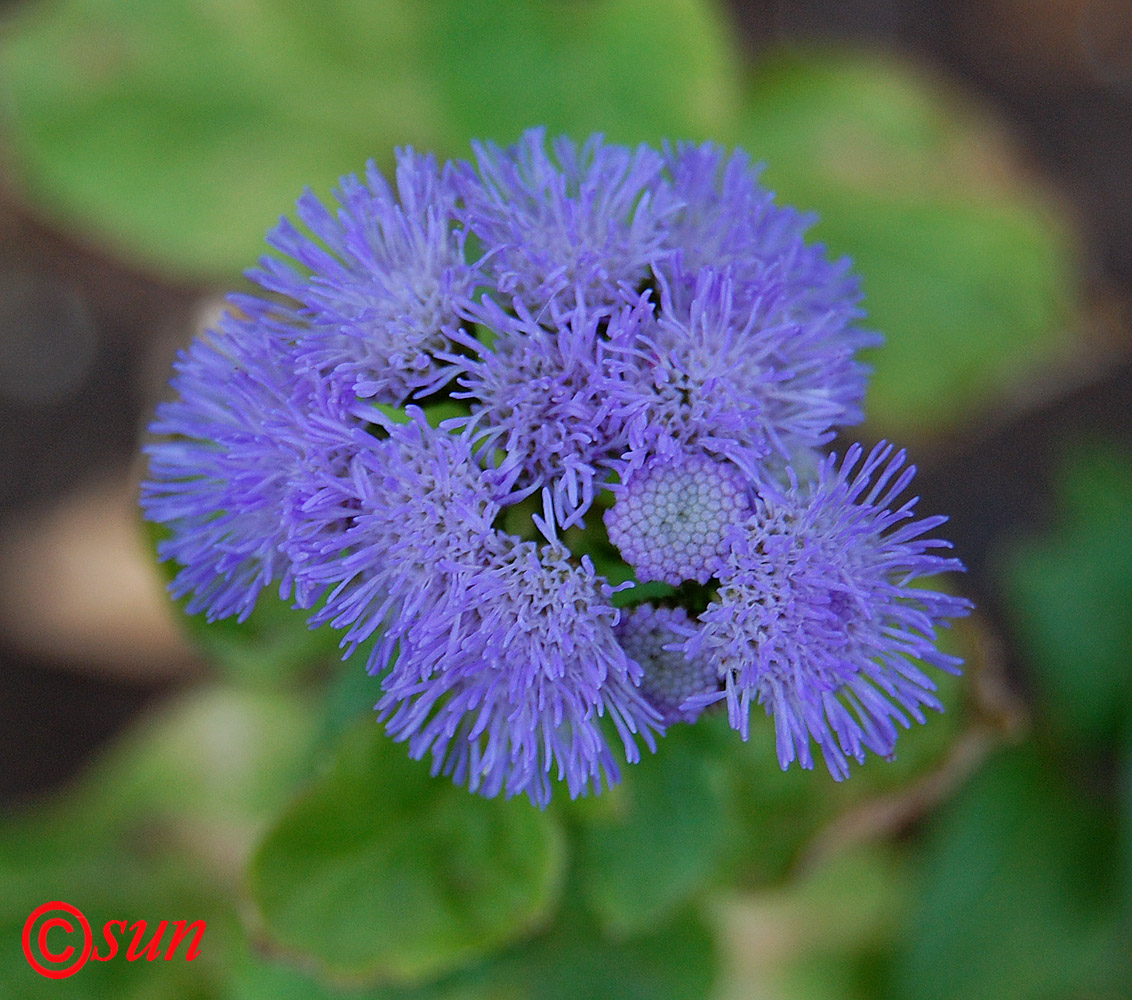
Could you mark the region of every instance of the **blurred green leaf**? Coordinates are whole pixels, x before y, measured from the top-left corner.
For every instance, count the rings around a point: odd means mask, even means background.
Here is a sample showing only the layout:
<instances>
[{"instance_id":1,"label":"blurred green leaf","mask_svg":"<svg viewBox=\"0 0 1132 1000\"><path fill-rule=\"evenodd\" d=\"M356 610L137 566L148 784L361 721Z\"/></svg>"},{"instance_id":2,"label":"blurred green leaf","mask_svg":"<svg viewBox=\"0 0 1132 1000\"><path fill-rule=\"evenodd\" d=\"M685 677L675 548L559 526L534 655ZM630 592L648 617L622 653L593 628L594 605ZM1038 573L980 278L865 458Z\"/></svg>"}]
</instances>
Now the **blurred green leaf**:
<instances>
[{"instance_id":1,"label":"blurred green leaf","mask_svg":"<svg viewBox=\"0 0 1132 1000\"><path fill-rule=\"evenodd\" d=\"M626 769L621 784L607 793L613 800L602 809L592 811L580 828L579 866L591 907L610 930L622 934L653 926L712 884L715 871L736 832L728 814L722 761L706 750L694 727L675 725L661 743L657 753Z\"/></svg>"},{"instance_id":2,"label":"blurred green leaf","mask_svg":"<svg viewBox=\"0 0 1132 1000\"><path fill-rule=\"evenodd\" d=\"M306 777L317 721L312 699L304 696L221 687L200 689L146 715L99 761L89 780L96 796L113 815L128 818L146 814L186 818L204 833L218 834L224 824L259 826L285 805L297 784Z\"/></svg>"},{"instance_id":3,"label":"blurred green leaf","mask_svg":"<svg viewBox=\"0 0 1132 1000\"><path fill-rule=\"evenodd\" d=\"M319 978L314 969L298 969L294 965L270 956L263 949L243 941L234 956L224 986L222 1000L440 1000L428 992L404 991L397 989L360 989L355 986L329 983Z\"/></svg>"},{"instance_id":4,"label":"blurred green leaf","mask_svg":"<svg viewBox=\"0 0 1132 1000\"><path fill-rule=\"evenodd\" d=\"M227 274L250 265L264 249L263 234L308 184L323 192L342 173L358 170L370 156L388 168L395 145L412 144L443 156L466 155L468 139L478 136L513 141L522 129L539 123L581 137L600 129L619 141L659 140L664 134L702 136L726 128L735 103L732 57L714 6L701 0L541 0L517 5L504 0L328 0L314 5L301 0L43 0L21 6L0 43L0 76L6 97L6 132L24 188L46 210L156 264L189 275Z\"/></svg>"},{"instance_id":5,"label":"blurred green leaf","mask_svg":"<svg viewBox=\"0 0 1132 1000\"><path fill-rule=\"evenodd\" d=\"M941 714L927 713L926 725L915 725L898 736L894 758L888 761L870 754L863 765L853 766L850 778L838 783L831 778L815 747L815 768L807 772L796 765L783 772L776 757L773 720L757 713L752 716L749 742L743 743L728 726L724 715L700 719L695 726L702 737L714 739L729 783L729 799L739 825L731 860L733 882L747 888L763 888L781 883L791 872L813 840L844 814L869 809L873 804L906 791L943 764L956 739L972 722L971 710L964 698L966 679L930 671L938 683L938 695L946 710ZM942 639L946 649L971 659L962 622Z\"/></svg>"},{"instance_id":6,"label":"blurred green leaf","mask_svg":"<svg viewBox=\"0 0 1132 1000\"><path fill-rule=\"evenodd\" d=\"M309 973L266 961L261 955L249 954L232 979L231 1000L260 1000L267 997L294 1000L590 1000L594 998L625 1000L701 1000L710 995L718 964L713 933L697 915L686 911L645 932L629 936L605 934L580 906L575 886L567 892L567 902L551 927L502 951L479 956L478 960L437 980L415 985L386 984L374 987L334 987L312 980Z\"/></svg>"},{"instance_id":7,"label":"blurred green leaf","mask_svg":"<svg viewBox=\"0 0 1132 1000\"><path fill-rule=\"evenodd\" d=\"M529 935L549 917L558 897L564 857L562 835L554 819L523 800L485 799L429 773L428 763L409 760L404 746L392 743L370 719L348 731L329 773L291 806L266 839L251 867L251 886L270 938L285 949L308 956L333 974L352 979L424 980L471 961L476 955Z\"/></svg>"},{"instance_id":8,"label":"blurred green leaf","mask_svg":"<svg viewBox=\"0 0 1132 1000\"><path fill-rule=\"evenodd\" d=\"M316 751L320 754L333 755L344 733L358 722L362 717L372 720L375 706L381 694L381 678L369 674L365 667L365 656L359 653L338 667L325 693L324 708L316 742Z\"/></svg>"},{"instance_id":9,"label":"blurred green leaf","mask_svg":"<svg viewBox=\"0 0 1132 1000\"><path fill-rule=\"evenodd\" d=\"M709 930L694 916L684 915L638 936L620 940L603 938L591 924L576 917L563 923L555 932L533 943L528 952L513 959L508 991L494 994L528 1000L587 1000L596 996L616 997L620 1000L700 1000L709 995L716 968L714 944Z\"/></svg>"},{"instance_id":10,"label":"blurred green leaf","mask_svg":"<svg viewBox=\"0 0 1132 1000\"><path fill-rule=\"evenodd\" d=\"M306 766L314 721L309 703L293 696L211 688L189 694L147 713L86 771L72 788L0 822L0 935L14 945L29 914L40 904L59 899L79 907L90 921L98 945L106 920L149 921L151 933L161 920L207 921L199 958L190 963L179 960L129 963L123 956L108 962L91 962L62 986L33 972L17 946L0 951L0 996L29 998L66 996L80 998L218 998L223 996L232 962L244 946L234 901L237 879L261 826L287 801Z\"/></svg>"},{"instance_id":11,"label":"blurred green leaf","mask_svg":"<svg viewBox=\"0 0 1132 1000\"><path fill-rule=\"evenodd\" d=\"M717 965L713 935L698 917L686 912L645 933L628 937L605 936L581 910L571 906L549 932L445 984L410 997L390 996L387 1000L591 1000L597 998L623 1000L701 1000L710 995Z\"/></svg>"},{"instance_id":12,"label":"blurred green leaf","mask_svg":"<svg viewBox=\"0 0 1132 1000\"><path fill-rule=\"evenodd\" d=\"M259 596L254 609L245 621L239 622L233 617L209 623L203 614L180 615L181 621L195 644L201 649L208 661L234 682L260 687L284 687L307 674L315 667L339 660L342 654L339 644L342 634L326 625L312 630L306 622L312 611L297 610L280 598L274 589L266 588ZM356 655L352 662L362 671L365 653Z\"/></svg>"},{"instance_id":13,"label":"blurred green leaf","mask_svg":"<svg viewBox=\"0 0 1132 1000\"><path fill-rule=\"evenodd\" d=\"M1077 448L1061 465L1056 476L1061 512L1057 528L1042 537L1016 541L1004 554L1001 573L1010 611L1018 627L1020 639L1051 725L1075 739L1097 746L1114 740L1132 707L1129 665L1132 661L1132 483L1132 456L1114 448Z\"/></svg>"},{"instance_id":14,"label":"blurred green leaf","mask_svg":"<svg viewBox=\"0 0 1132 1000\"><path fill-rule=\"evenodd\" d=\"M426 73L438 88L450 125L444 141L483 138L510 143L523 128L543 123L553 132L564 131L579 139L599 130L617 142L658 142L669 134L705 137L729 126L738 100L734 83L738 68L716 5L702 0L591 0L580 2L546 0L517 5L503 0L449 0L420 7L427 22L423 34L430 45Z\"/></svg>"},{"instance_id":15,"label":"blurred green leaf","mask_svg":"<svg viewBox=\"0 0 1132 1000\"><path fill-rule=\"evenodd\" d=\"M904 927L904 943L896 959L892 995L904 1000L1043 1000L1074 997L1126 997L1112 962L1115 937L1113 864L1115 824L1109 812L1073 790L1059 773L1057 763L1028 744L1003 753L987 767L939 817L925 845L913 909Z\"/></svg>"},{"instance_id":16,"label":"blurred green leaf","mask_svg":"<svg viewBox=\"0 0 1132 1000\"><path fill-rule=\"evenodd\" d=\"M225 904L219 880L195 858L180 858L150 842L146 851L121 840L92 844L75 837L71 844L44 844L34 823L17 832L8 826L0 834L0 935L8 944L0 955L0 996L34 1000L65 996L77 1000L105 1000L108 996L125 1000L161 1000L166 997L207 998L217 997L224 978L228 943L239 931L234 911ZM120 936L120 953L114 961L90 961L64 984L38 975L25 959L19 944L24 922L36 907L55 900L63 900L81 909L92 927L95 945L108 952L101 930L107 920L148 921L144 939L147 943L161 920L206 921L199 957L191 963L181 960L183 949L173 961L127 962L124 951L134 936L131 930ZM55 947L82 946L77 934L56 938Z\"/></svg>"},{"instance_id":17,"label":"blurred green leaf","mask_svg":"<svg viewBox=\"0 0 1132 1000\"><path fill-rule=\"evenodd\" d=\"M1064 349L1073 297L1071 257L1065 234L1038 197L1015 177L1004 176L990 128L933 84L887 56L831 51L766 56L758 64L747 89L739 140L755 159L768 163L765 180L783 202L819 212L820 222L812 236L826 243L834 256L849 255L863 278L868 326L884 333L887 342L868 359L876 367L865 409L876 432L908 434L935 432L969 419L974 409L989 404Z\"/></svg>"},{"instance_id":18,"label":"blurred green leaf","mask_svg":"<svg viewBox=\"0 0 1132 1000\"><path fill-rule=\"evenodd\" d=\"M783 1000L875 1000L880 992L882 958L889 952L908 893L909 873L901 855L888 843L874 843L837 855L778 889L726 898L716 907L718 920L729 943L725 997L751 997L751 984L758 984L759 994Z\"/></svg>"},{"instance_id":19,"label":"blurred green leaf","mask_svg":"<svg viewBox=\"0 0 1132 1000\"><path fill-rule=\"evenodd\" d=\"M1120 830L1119 852L1117 863L1122 889L1122 925L1112 943L1115 954L1112 962L1115 972L1113 979L1132 986L1132 717L1126 719L1116 800Z\"/></svg>"}]
</instances>

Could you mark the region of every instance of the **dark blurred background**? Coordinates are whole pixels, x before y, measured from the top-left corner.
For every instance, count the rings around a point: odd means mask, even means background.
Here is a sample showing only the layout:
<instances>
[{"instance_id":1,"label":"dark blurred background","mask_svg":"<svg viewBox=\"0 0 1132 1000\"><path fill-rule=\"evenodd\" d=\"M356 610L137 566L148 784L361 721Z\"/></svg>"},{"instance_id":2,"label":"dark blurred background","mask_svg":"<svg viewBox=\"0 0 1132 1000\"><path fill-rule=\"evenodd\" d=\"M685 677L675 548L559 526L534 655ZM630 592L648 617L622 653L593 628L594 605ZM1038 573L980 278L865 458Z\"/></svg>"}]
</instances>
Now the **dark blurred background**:
<instances>
[{"instance_id":1,"label":"dark blurred background","mask_svg":"<svg viewBox=\"0 0 1132 1000\"><path fill-rule=\"evenodd\" d=\"M7 170L0 177L0 732L0 800L13 803L55 788L148 701L204 669L182 638L145 553L133 505L141 431L165 381L172 352L202 323L224 288L216 279L173 277L59 223ZM1051 480L1064 439L1093 434L1129 441L1132 389L1128 331L1132 270L1132 4L1118 0L778 0L731 0L726 13L746 59L753 64L784 46L861 46L906 61L942 88L976 104L1001 135L1020 182L1038 188L1075 238L1080 321L1090 329L1089 347L1006 403L980 411L957 432L926 435L917 450L923 510L951 512L951 536L971 571L967 584L998 631L1009 636L996 587L987 577L987 556L1002 539L1035 530L1054 516ZM1006 664L1020 691L1029 688L1025 663L1007 642Z\"/></svg>"}]
</instances>

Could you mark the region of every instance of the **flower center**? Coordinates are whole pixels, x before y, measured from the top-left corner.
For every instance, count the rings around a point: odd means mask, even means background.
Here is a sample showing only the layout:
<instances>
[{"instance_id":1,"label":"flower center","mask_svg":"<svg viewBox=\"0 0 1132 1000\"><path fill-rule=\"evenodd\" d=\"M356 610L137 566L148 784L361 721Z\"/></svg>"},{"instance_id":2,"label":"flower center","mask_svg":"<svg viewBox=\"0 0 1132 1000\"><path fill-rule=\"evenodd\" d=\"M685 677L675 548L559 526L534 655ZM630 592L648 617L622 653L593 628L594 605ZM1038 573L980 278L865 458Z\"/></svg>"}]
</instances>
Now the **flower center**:
<instances>
[{"instance_id":1,"label":"flower center","mask_svg":"<svg viewBox=\"0 0 1132 1000\"><path fill-rule=\"evenodd\" d=\"M738 471L703 454L656 458L632 475L620 490L615 505L604 516L611 540L642 580L660 580L677 586L688 579L706 584L722 564L724 534L730 526L744 519L749 510L746 490Z\"/></svg>"},{"instance_id":2,"label":"flower center","mask_svg":"<svg viewBox=\"0 0 1132 1000\"><path fill-rule=\"evenodd\" d=\"M682 721L691 723L699 714L700 708L681 709L689 698L706 696L718 691L721 681L714 663L702 654L690 658L681 650L664 648L680 643L691 623L687 612L682 608L654 608L646 604L631 610L616 628L618 639L628 656L642 667L641 692L661 714L666 724Z\"/></svg>"}]
</instances>

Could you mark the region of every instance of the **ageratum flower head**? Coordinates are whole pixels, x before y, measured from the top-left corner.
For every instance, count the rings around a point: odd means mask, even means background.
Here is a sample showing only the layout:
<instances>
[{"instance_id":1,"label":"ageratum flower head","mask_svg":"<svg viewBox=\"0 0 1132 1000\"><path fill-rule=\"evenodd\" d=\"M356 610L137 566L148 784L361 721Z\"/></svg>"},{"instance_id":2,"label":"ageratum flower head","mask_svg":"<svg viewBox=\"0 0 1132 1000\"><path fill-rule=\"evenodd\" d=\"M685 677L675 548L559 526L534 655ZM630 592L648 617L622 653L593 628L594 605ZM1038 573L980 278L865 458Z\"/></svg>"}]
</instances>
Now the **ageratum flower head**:
<instances>
[{"instance_id":1,"label":"ageratum flower head","mask_svg":"<svg viewBox=\"0 0 1132 1000\"><path fill-rule=\"evenodd\" d=\"M559 781L572 796L605 787L667 730L720 708L745 740L754 703L773 717L780 763L813 767L815 745L838 780L869 751L890 757L898 729L939 705L924 666L954 671L959 662L936 649L937 630L970 608L921 579L961 568L932 534L944 518L915 519L903 452L851 446L842 459L823 451L839 431L862 420L867 371L857 354L878 339L861 327L860 293L849 267L804 238L812 219L776 204L745 156L708 144L629 149L592 137L580 145L533 129L510 148L477 144L472 161L439 165L431 158L402 150L392 184L374 167L342 181L329 206L307 193L298 201L298 225L284 220L268 239L275 252L248 274L262 291L231 298L225 318L178 357L174 399L159 407L142 501L147 516L167 528L159 555L178 564L171 590L211 619L250 614L264 586L274 585L318 626L339 630L346 656L367 643L367 666L380 686L376 710L391 736L442 773L484 795L524 793L544 805Z\"/></svg>"}]
</instances>

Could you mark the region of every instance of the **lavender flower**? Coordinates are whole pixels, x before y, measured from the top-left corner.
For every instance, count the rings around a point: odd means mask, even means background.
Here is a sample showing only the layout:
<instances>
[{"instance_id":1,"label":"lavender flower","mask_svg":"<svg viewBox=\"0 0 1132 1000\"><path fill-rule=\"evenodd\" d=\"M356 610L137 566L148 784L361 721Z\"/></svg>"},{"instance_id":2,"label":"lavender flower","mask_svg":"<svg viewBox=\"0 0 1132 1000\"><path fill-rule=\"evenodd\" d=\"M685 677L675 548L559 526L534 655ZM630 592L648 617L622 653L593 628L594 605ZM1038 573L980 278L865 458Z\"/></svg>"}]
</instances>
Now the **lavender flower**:
<instances>
[{"instance_id":1,"label":"lavender flower","mask_svg":"<svg viewBox=\"0 0 1132 1000\"><path fill-rule=\"evenodd\" d=\"M521 301L515 301L515 316L487 298L469 310L470 316L491 334L491 347L470 339L465 342L468 356L451 360L463 369L452 397L469 402L472 416L450 423L476 441L478 453L492 466L491 477L515 503L548 484L552 489L556 517L565 527L577 522L590 506L615 457L623 451L621 422L615 412L616 387L609 374L608 345L610 329L633 329L639 322L636 310L624 308L611 318L590 310L583 300L562 315L554 331L543 329ZM496 451L502 456L497 464L489 461Z\"/></svg>"},{"instance_id":2,"label":"lavender flower","mask_svg":"<svg viewBox=\"0 0 1132 1000\"><path fill-rule=\"evenodd\" d=\"M341 206L337 213L330 211L308 190L298 202L298 216L318 241L310 239L285 218L268 237L269 243L299 266L268 257L249 276L266 289L300 302L300 320L293 329L295 362L313 367L325 377L343 380L357 397L395 405L435 390L456 373L437 361L437 355L451 348L449 335L460 323L457 305L470 295L478 277L464 257L464 231L453 225L456 195L448 175L439 174L434 160L405 151L398 153L396 193L371 162L364 183L355 176L344 177L335 195Z\"/></svg>"},{"instance_id":3,"label":"lavender flower","mask_svg":"<svg viewBox=\"0 0 1132 1000\"><path fill-rule=\"evenodd\" d=\"M179 354L173 385L180 397L160 405L150 431L168 439L149 446L151 479L142 486L142 504L147 517L168 527L169 537L158 544L158 555L181 566L170 587L174 597L188 596L187 613L205 612L210 621L234 615L242 621L250 614L263 587L277 582L284 597L291 593L294 572L283 550L293 512L301 505L309 470L331 476L344 470L351 449L341 403L325 384L293 371L286 342L296 320L295 312L249 299L234 299L245 311L243 316L226 315L218 329Z\"/></svg>"},{"instance_id":4,"label":"lavender flower","mask_svg":"<svg viewBox=\"0 0 1132 1000\"><path fill-rule=\"evenodd\" d=\"M526 133L515 147L504 150L492 144L474 144L477 166L464 165L457 171L465 206L461 217L489 251L484 258L485 267L502 297L519 297L533 314L555 304L571 305L579 294L595 309L610 308L618 301L621 292L644 281L665 237L664 219L677 205L662 178L663 158L645 145L633 150L605 143L597 134L579 147L564 136L553 142L553 157L546 152L544 129L534 129Z\"/></svg>"},{"instance_id":5,"label":"lavender flower","mask_svg":"<svg viewBox=\"0 0 1132 1000\"><path fill-rule=\"evenodd\" d=\"M852 329L851 324L861 315L859 282L846 259L831 261L820 245L805 243L804 235L817 218L774 203L774 195L758 183L759 168L753 168L746 153L738 149L729 156L715 143L680 143L665 149L665 163L672 180L672 192L681 207L666 224L665 252L654 264L654 271L674 285L676 302L686 303L696 288L697 274L704 268L733 273L743 306L748 308L757 296L757 288L768 280L785 283L790 288L783 302L786 316L803 320L831 312L839 316L847 344L862 338L876 344L877 338Z\"/></svg>"},{"instance_id":6,"label":"lavender flower","mask_svg":"<svg viewBox=\"0 0 1132 1000\"><path fill-rule=\"evenodd\" d=\"M572 796L617 781L620 774L598 721L608 712L630 763L640 758L636 738L655 750L654 730L661 730L661 718L639 689L641 670L615 639L613 628L618 616L610 601L611 589L585 557L578 564L554 537L544 546L500 534L491 540L478 571L468 574L452 600L433 608L406 628L400 656L378 705L394 738L408 740L413 757L431 752L435 769L485 795L525 793L540 806L549 801L551 775L565 781Z\"/></svg>"},{"instance_id":7,"label":"lavender flower","mask_svg":"<svg viewBox=\"0 0 1132 1000\"><path fill-rule=\"evenodd\" d=\"M863 420L864 367L852 358L856 350L870 341L844 327L844 314L834 311L803 319L791 315L790 286L773 275L745 287L732 271L705 267L697 273L691 299L684 307L676 300L673 285L661 277L660 309L654 323L618 339L613 348L621 355L619 401L630 453L660 453L698 449L730 459L757 480L772 457L788 460L796 449L820 446L832 436L832 429Z\"/></svg>"},{"instance_id":8,"label":"lavender flower","mask_svg":"<svg viewBox=\"0 0 1132 1000\"><path fill-rule=\"evenodd\" d=\"M458 597L468 576L478 571L494 534L493 523L500 510L466 440L431 429L420 408L410 407L408 424L399 425L382 418L380 425L387 437L381 440L355 427L354 448L346 470L316 470L304 506L285 543L295 578L311 592L327 595L322 607L311 619L314 626L328 623L342 631L347 655L380 631L368 665L373 674L388 669L407 628L417 617Z\"/></svg>"},{"instance_id":9,"label":"lavender flower","mask_svg":"<svg viewBox=\"0 0 1132 1000\"><path fill-rule=\"evenodd\" d=\"M926 536L946 519L938 516L912 520L915 497L889 509L914 476L914 467L904 467L905 454L882 442L862 461L862 448L854 444L839 465L832 455L819 467L817 481L764 491L752 516L731 529L729 554L715 599L698 618L703 627L690 634L683 649L689 657L705 656L715 664L724 694L711 690L689 700L689 709L726 698L731 725L747 738L752 699L774 716L779 760L784 768L796 759L805 767L813 767L810 740L817 742L833 777L848 776L847 756L862 762L866 748L886 757L893 752L898 725L908 728L910 718L923 723L922 706L941 710L933 684L915 660L954 673L960 661L936 649L937 626L970 610L967 600L913 585L917 579L963 568L957 560L936 553L948 543Z\"/></svg>"},{"instance_id":10,"label":"lavender flower","mask_svg":"<svg viewBox=\"0 0 1132 1000\"><path fill-rule=\"evenodd\" d=\"M860 329L859 289L847 266L803 239L810 219L776 204L744 157L708 144L632 150L592 138L579 146L532 129L513 147L475 146L475 162L444 165L403 150L393 186L373 167L340 183L332 210L307 192L297 204L304 231L284 220L268 239L279 253L248 274L266 294L232 297L229 315L178 359L174 400L159 407L142 505L168 531L159 553L180 565L171 589L211 619L249 614L262 588L272 583L317 625L339 630L346 656L372 642L367 666L380 686L377 716L409 752L480 795L525 795L544 806L558 780L572 796L601 789L666 730L722 703L745 739L752 701L774 715L780 762L811 766L814 740L838 779L868 750L891 755L897 728L938 704L916 661L953 671L958 661L935 650L936 628L969 609L965 601L911 585L917 578L962 567L927 536L943 519L912 520L912 501L892 507L912 473L885 447L863 460L856 445L840 465L821 451L839 428L861 421L867 371L856 355L876 338Z\"/></svg>"}]
</instances>

